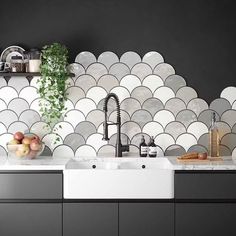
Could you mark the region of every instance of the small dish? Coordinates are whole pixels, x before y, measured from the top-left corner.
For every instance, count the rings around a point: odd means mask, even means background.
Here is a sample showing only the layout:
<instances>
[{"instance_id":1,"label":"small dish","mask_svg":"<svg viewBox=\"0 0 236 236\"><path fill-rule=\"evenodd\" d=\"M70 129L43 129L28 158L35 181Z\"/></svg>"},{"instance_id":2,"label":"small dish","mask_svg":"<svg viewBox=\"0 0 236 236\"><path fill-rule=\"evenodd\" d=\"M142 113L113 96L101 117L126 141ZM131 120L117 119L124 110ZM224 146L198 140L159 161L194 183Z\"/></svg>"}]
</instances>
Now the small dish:
<instances>
[{"instance_id":1,"label":"small dish","mask_svg":"<svg viewBox=\"0 0 236 236\"><path fill-rule=\"evenodd\" d=\"M5 49L4 50L2 53L0 57L0 61L5 62L6 62L10 63L11 57L14 56L22 56L20 57L24 58L24 51L25 51L22 47L16 46L10 46Z\"/></svg>"}]
</instances>

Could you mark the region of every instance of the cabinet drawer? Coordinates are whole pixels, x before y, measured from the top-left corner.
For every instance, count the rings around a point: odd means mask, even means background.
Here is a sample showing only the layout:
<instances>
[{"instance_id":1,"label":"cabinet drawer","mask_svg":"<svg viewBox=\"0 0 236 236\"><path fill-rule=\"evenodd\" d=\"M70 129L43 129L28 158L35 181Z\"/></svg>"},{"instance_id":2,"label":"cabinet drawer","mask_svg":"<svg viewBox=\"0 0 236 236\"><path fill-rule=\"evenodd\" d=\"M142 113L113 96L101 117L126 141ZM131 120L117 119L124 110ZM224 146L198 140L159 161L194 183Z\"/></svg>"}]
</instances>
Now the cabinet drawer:
<instances>
[{"instance_id":1,"label":"cabinet drawer","mask_svg":"<svg viewBox=\"0 0 236 236\"><path fill-rule=\"evenodd\" d=\"M186 171L188 172L180 171L175 172L175 198L178 199L236 199L236 172L234 171Z\"/></svg>"},{"instance_id":2,"label":"cabinet drawer","mask_svg":"<svg viewBox=\"0 0 236 236\"><path fill-rule=\"evenodd\" d=\"M62 173L52 173L46 172L47 173L40 172L42 173L36 173L18 172L8 173L0 172L0 199L62 199Z\"/></svg>"}]
</instances>

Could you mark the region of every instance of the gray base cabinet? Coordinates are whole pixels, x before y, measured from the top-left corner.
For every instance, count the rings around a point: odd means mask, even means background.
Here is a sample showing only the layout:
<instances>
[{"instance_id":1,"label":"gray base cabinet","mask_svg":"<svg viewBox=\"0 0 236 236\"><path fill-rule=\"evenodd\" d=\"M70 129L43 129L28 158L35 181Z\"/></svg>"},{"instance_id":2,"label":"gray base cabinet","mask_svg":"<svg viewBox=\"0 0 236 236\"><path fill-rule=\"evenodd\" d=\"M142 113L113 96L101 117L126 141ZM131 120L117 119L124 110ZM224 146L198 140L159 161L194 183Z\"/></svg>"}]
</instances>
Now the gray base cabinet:
<instances>
[{"instance_id":1,"label":"gray base cabinet","mask_svg":"<svg viewBox=\"0 0 236 236\"><path fill-rule=\"evenodd\" d=\"M118 236L118 203L93 203L63 203L63 236Z\"/></svg>"},{"instance_id":2,"label":"gray base cabinet","mask_svg":"<svg viewBox=\"0 0 236 236\"><path fill-rule=\"evenodd\" d=\"M236 204L232 203L176 203L176 236L220 236L224 235L231 236L235 236L236 234L235 226Z\"/></svg>"},{"instance_id":3,"label":"gray base cabinet","mask_svg":"<svg viewBox=\"0 0 236 236\"><path fill-rule=\"evenodd\" d=\"M0 203L0 235L3 236L62 236L62 208L61 204L53 203Z\"/></svg>"},{"instance_id":4,"label":"gray base cabinet","mask_svg":"<svg viewBox=\"0 0 236 236\"><path fill-rule=\"evenodd\" d=\"M174 236L174 203L119 203L119 236L155 236L159 235L164 236Z\"/></svg>"}]
</instances>

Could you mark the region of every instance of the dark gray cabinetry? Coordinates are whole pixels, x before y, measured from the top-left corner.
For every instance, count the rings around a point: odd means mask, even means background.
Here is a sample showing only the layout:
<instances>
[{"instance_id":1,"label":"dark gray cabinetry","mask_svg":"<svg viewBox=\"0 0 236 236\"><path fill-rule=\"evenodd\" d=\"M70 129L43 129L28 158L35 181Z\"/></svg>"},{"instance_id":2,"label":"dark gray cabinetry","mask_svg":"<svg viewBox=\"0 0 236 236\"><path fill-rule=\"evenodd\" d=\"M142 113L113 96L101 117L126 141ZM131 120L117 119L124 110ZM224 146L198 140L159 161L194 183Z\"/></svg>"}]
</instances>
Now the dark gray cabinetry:
<instances>
[{"instance_id":1,"label":"dark gray cabinetry","mask_svg":"<svg viewBox=\"0 0 236 236\"><path fill-rule=\"evenodd\" d=\"M157 203L149 202L151 203L144 202L146 203L119 203L119 236L155 236L159 235L164 236L174 236L174 203L169 203L163 202Z\"/></svg>"},{"instance_id":2,"label":"dark gray cabinetry","mask_svg":"<svg viewBox=\"0 0 236 236\"><path fill-rule=\"evenodd\" d=\"M78 235L85 236L118 236L118 203L95 203L91 202L87 203L80 203L63 203L63 236L80 236Z\"/></svg>"}]
</instances>

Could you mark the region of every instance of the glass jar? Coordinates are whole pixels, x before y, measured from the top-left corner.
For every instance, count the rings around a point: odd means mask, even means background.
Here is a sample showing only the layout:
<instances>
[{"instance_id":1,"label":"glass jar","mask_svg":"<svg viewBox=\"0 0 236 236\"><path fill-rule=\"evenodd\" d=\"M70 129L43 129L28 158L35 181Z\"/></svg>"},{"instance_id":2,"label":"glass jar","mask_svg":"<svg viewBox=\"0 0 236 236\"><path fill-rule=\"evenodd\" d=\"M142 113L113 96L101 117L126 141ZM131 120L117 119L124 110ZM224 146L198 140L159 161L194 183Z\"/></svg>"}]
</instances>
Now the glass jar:
<instances>
[{"instance_id":1,"label":"glass jar","mask_svg":"<svg viewBox=\"0 0 236 236\"><path fill-rule=\"evenodd\" d=\"M29 52L29 68L28 66L29 72L40 72L41 58L41 52L37 49L31 49Z\"/></svg>"},{"instance_id":2,"label":"glass jar","mask_svg":"<svg viewBox=\"0 0 236 236\"><path fill-rule=\"evenodd\" d=\"M24 72L24 61L22 57L20 56L12 56L10 63L11 71L12 72Z\"/></svg>"}]
</instances>

